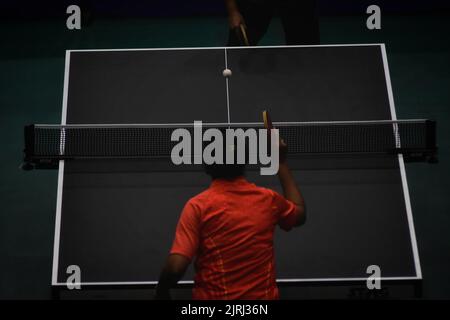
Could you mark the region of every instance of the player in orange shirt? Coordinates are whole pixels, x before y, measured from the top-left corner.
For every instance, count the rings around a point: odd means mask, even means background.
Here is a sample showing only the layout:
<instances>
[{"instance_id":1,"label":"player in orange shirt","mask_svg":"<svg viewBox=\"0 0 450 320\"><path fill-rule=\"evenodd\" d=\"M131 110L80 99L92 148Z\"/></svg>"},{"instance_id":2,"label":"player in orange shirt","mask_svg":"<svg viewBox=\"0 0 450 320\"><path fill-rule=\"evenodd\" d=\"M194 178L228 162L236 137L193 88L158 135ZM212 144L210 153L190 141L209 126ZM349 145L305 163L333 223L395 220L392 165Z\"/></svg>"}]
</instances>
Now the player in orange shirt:
<instances>
[{"instance_id":1,"label":"player in orange shirt","mask_svg":"<svg viewBox=\"0 0 450 320\"><path fill-rule=\"evenodd\" d=\"M170 290L183 276L191 261L195 258L195 275L193 293L193 299L278 299L279 295L276 283L273 238L276 225L287 231L294 227L304 224L306 219L304 200L294 180L286 160L287 145L281 140L280 147L280 162L278 176L283 189L284 197L272 190L256 186L244 178L245 165L205 165L206 171L213 179L210 187L187 202L180 216L170 254L161 273L156 292L156 299L170 299Z\"/></svg>"}]
</instances>

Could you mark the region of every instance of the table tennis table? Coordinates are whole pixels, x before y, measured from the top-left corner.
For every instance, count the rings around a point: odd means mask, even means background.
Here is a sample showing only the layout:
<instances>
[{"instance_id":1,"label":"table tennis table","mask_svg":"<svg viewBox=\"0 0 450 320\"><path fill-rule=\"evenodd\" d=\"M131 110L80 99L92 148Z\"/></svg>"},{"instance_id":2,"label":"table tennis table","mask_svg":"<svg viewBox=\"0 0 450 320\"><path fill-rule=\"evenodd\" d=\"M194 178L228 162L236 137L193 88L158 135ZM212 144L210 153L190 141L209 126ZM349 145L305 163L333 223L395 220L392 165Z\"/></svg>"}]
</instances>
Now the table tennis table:
<instances>
[{"instance_id":1,"label":"table tennis table","mask_svg":"<svg viewBox=\"0 0 450 320\"><path fill-rule=\"evenodd\" d=\"M283 46L255 47L147 49L72 50L66 51L64 87L61 124L192 124L195 119L207 123L253 123L262 121L261 110L270 109L273 120L280 122L397 120L386 52L384 44L362 44L357 45ZM275 246L277 281L279 285L325 285L331 283L365 283L368 276L366 270L369 265L381 266L381 281L418 281L422 278L403 154L378 157L358 156L292 159L293 173L304 195L308 210L308 220L305 225L290 232L276 231ZM81 267L81 287L126 286L151 286L156 284L162 266L170 248L178 218L186 201L209 186L209 178L199 170L170 169L157 160L113 160L59 161L52 283L53 287L65 287L70 264ZM276 176L261 176L257 170L246 173L249 180L281 192ZM181 284L192 285L193 271L189 270ZM223 77L222 71L228 67L234 74L228 78Z\"/></svg>"}]
</instances>

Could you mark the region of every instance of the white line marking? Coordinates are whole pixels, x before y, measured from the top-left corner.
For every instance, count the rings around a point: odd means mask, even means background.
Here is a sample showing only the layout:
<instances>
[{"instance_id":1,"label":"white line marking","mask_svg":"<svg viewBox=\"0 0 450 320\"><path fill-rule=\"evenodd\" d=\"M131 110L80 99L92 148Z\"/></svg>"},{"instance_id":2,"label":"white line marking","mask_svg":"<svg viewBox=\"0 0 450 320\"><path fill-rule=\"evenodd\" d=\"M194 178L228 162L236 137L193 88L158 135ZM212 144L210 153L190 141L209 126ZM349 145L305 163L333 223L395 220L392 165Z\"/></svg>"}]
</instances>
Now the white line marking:
<instances>
[{"instance_id":1,"label":"white line marking","mask_svg":"<svg viewBox=\"0 0 450 320\"><path fill-rule=\"evenodd\" d=\"M399 167L401 176L403 190L409 228L412 248L415 265L416 274L418 278L422 278L422 275L420 262L414 225L409 193L403 156L402 154L398 154ZM383 62L389 101L392 120L397 120L394 100L392 87L389 70L387 57L385 45L381 45L381 50Z\"/></svg>"},{"instance_id":2,"label":"white line marking","mask_svg":"<svg viewBox=\"0 0 450 320\"><path fill-rule=\"evenodd\" d=\"M303 278L281 279L276 279L277 283L297 283L320 282L334 282L357 281L366 282L368 277L356 277L354 278ZM78 283L82 286L90 286L95 285L99 286L116 285L156 285L159 281L144 281L140 282L84 282ZM381 277L379 281L392 281L421 280L421 278L415 277ZM180 284L192 284L195 282L191 280L184 280L177 283ZM52 285L56 286L66 286L66 283L63 283L58 283Z\"/></svg>"},{"instance_id":3,"label":"white line marking","mask_svg":"<svg viewBox=\"0 0 450 320\"><path fill-rule=\"evenodd\" d=\"M154 123L150 124L146 123L138 124L71 124L67 125L51 124L35 124L35 128L88 128L92 127L107 128L130 128L137 127L141 128L162 127L194 127L194 122L189 123ZM273 122L274 125L282 127L283 126L290 126L295 125L299 126L306 125L304 126L313 125L337 125L380 124L412 123L423 122L428 120L426 119L403 119L401 120L371 120L349 121L321 121L299 122ZM234 122L236 123L228 122L217 123L211 122L203 122L202 125L206 127L219 126L259 126L263 125L263 122Z\"/></svg>"},{"instance_id":4,"label":"white line marking","mask_svg":"<svg viewBox=\"0 0 450 320\"><path fill-rule=\"evenodd\" d=\"M334 44L312 45L297 45L289 46L285 45L277 46L256 46L234 47L179 47L157 48L133 48L101 49L80 49L68 50L71 52L93 52L130 51L153 51L176 50L211 50L215 49L220 50L226 49L235 50L260 49L283 48L308 48L335 47L350 47L373 46L380 46L384 43L367 43L365 44Z\"/></svg>"},{"instance_id":5,"label":"white line marking","mask_svg":"<svg viewBox=\"0 0 450 320\"><path fill-rule=\"evenodd\" d=\"M226 95L227 111L227 115L228 123L231 123L230 110L230 106L229 83L229 79L230 78L226 77ZM227 49L225 47L224 51L225 61L225 69L228 69L227 53Z\"/></svg>"},{"instance_id":6,"label":"white line marking","mask_svg":"<svg viewBox=\"0 0 450 320\"><path fill-rule=\"evenodd\" d=\"M62 207L63 186L64 170L64 160L60 160L59 163L58 177L57 196L55 223L54 243L53 256L52 280L52 284L58 283L59 250L60 242L61 215ZM64 86L63 89L63 100L62 109L61 124L64 125L66 124L67 112L68 90L69 79L70 59L70 51L66 51L65 60Z\"/></svg>"}]
</instances>

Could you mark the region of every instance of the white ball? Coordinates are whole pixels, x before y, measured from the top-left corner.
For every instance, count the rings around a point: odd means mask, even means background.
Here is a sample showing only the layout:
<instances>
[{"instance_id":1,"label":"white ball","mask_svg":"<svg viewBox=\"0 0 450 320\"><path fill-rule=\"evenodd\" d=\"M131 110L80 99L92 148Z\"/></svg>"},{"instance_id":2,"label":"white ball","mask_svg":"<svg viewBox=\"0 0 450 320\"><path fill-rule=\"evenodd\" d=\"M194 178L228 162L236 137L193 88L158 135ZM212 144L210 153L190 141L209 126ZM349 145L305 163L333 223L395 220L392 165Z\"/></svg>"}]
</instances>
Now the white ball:
<instances>
[{"instance_id":1,"label":"white ball","mask_svg":"<svg viewBox=\"0 0 450 320\"><path fill-rule=\"evenodd\" d=\"M231 77L232 75L232 71L229 69L224 69L223 72L223 76L226 77Z\"/></svg>"}]
</instances>

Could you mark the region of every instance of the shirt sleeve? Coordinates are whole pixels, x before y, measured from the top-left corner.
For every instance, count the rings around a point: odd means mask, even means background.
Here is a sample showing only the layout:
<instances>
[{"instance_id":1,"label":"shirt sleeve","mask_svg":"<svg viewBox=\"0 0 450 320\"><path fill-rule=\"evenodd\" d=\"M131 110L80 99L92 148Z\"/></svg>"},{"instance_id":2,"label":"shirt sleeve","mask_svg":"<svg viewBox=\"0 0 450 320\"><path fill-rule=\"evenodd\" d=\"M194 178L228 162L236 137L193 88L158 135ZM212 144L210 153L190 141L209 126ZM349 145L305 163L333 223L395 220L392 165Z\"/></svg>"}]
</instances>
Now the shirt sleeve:
<instances>
[{"instance_id":1,"label":"shirt sleeve","mask_svg":"<svg viewBox=\"0 0 450 320\"><path fill-rule=\"evenodd\" d=\"M293 228L296 224L298 220L299 210L297 205L291 201L285 198L277 192L271 190L273 198L273 206L276 211L278 222L278 224L283 230L288 231Z\"/></svg>"},{"instance_id":2,"label":"shirt sleeve","mask_svg":"<svg viewBox=\"0 0 450 320\"><path fill-rule=\"evenodd\" d=\"M198 249L199 244L200 232L200 213L198 209L189 201L185 206L182 212L177 225L175 236L170 253L173 254L180 254L192 260L196 254Z\"/></svg>"}]
</instances>

